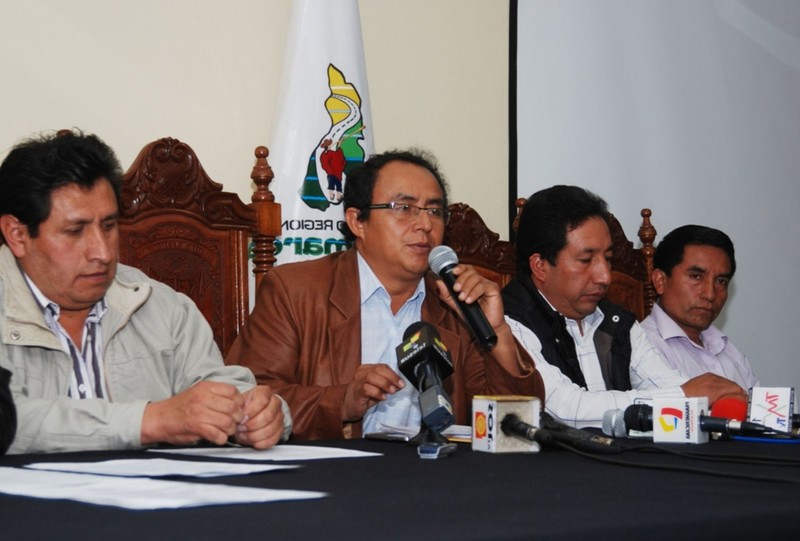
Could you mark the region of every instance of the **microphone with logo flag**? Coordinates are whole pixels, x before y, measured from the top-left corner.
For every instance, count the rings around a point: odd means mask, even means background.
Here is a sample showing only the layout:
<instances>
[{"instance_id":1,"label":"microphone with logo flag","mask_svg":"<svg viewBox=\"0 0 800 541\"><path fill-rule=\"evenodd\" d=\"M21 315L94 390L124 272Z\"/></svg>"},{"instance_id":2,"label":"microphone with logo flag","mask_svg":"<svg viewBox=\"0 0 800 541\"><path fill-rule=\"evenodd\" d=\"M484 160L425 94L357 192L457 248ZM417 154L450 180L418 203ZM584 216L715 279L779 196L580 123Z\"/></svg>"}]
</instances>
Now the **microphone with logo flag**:
<instances>
[{"instance_id":1,"label":"microphone with logo flag","mask_svg":"<svg viewBox=\"0 0 800 541\"><path fill-rule=\"evenodd\" d=\"M447 347L441 340L436 330L431 324L421 321L412 324L405 331L402 342L396 349L399 370L420 393L419 403L423 422L432 430L439 433L454 423L453 409L450 398L443 388L442 380L453 373L453 365Z\"/></svg>"},{"instance_id":2,"label":"microphone with logo flag","mask_svg":"<svg viewBox=\"0 0 800 541\"><path fill-rule=\"evenodd\" d=\"M396 349L398 369L419 392L419 402L423 426L413 442L420 443L418 450L419 456L423 458L436 458L452 453L456 448L455 444L449 442L441 435L442 431L452 425L455 421L454 410L450 397L443 387L443 379L452 374L454 370L449 351L436 330L431 324L421 321L412 324L405 331L402 342Z\"/></svg>"}]
</instances>

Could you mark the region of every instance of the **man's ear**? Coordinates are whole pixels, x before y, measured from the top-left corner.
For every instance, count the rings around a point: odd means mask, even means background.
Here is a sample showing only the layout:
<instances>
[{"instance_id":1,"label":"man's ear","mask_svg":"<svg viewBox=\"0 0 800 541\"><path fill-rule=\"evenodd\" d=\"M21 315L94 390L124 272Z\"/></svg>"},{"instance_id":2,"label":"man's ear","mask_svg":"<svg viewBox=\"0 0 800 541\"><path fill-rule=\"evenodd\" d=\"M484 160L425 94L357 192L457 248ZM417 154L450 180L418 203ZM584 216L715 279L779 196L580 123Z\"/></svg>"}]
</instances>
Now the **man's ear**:
<instances>
[{"instance_id":1,"label":"man's ear","mask_svg":"<svg viewBox=\"0 0 800 541\"><path fill-rule=\"evenodd\" d=\"M15 257L19 258L25 256L27 244L26 241L30 238L27 226L22 223L14 216L10 214L5 214L0 217L0 229L7 245L8 245Z\"/></svg>"},{"instance_id":2,"label":"man's ear","mask_svg":"<svg viewBox=\"0 0 800 541\"><path fill-rule=\"evenodd\" d=\"M659 269L655 269L651 274L651 280L657 295L659 296L663 295L667 278L667 276L665 272Z\"/></svg>"},{"instance_id":3,"label":"man's ear","mask_svg":"<svg viewBox=\"0 0 800 541\"><path fill-rule=\"evenodd\" d=\"M529 257L529 266L531 273L533 279L540 283L546 281L551 264L539 254L535 253Z\"/></svg>"},{"instance_id":4,"label":"man's ear","mask_svg":"<svg viewBox=\"0 0 800 541\"><path fill-rule=\"evenodd\" d=\"M363 228L364 222L360 218L361 214L360 210L353 207L349 207L345 212L345 220L349 228L354 235L358 238L362 238L363 234Z\"/></svg>"}]
</instances>

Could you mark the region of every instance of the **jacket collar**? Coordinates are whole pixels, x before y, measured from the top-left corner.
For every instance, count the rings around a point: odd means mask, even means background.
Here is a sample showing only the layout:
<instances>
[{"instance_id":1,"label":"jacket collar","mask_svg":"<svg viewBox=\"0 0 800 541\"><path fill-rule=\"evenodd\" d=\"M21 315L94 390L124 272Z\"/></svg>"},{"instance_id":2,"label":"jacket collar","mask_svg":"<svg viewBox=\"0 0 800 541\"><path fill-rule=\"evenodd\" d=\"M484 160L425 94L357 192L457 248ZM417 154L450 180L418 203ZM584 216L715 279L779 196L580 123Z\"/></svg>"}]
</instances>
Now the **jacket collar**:
<instances>
[{"instance_id":1,"label":"jacket collar","mask_svg":"<svg viewBox=\"0 0 800 541\"><path fill-rule=\"evenodd\" d=\"M329 302L338 310L342 317L341 321L333 323L331 331L335 331L337 326L344 326L348 324L357 324L360 330L361 304L359 287L356 248L351 248L336 259L333 265L333 281ZM443 321L452 309L439 299L435 275L429 271L425 276L426 298L422 305L421 319L439 328L440 333L451 334L441 327ZM455 333L450 337L455 345L459 342L459 338ZM342 337L347 333L332 333L330 335Z\"/></svg>"},{"instance_id":2,"label":"jacket collar","mask_svg":"<svg viewBox=\"0 0 800 541\"><path fill-rule=\"evenodd\" d=\"M700 347L689 339L689 338L680 326L656 303L653 307L650 316L655 322L662 339L666 340L673 339L684 339L695 347ZM701 332L700 337L707 350L712 354L716 355L724 349L728 340L728 336L713 325L707 329Z\"/></svg>"},{"instance_id":3,"label":"jacket collar","mask_svg":"<svg viewBox=\"0 0 800 541\"><path fill-rule=\"evenodd\" d=\"M12 252L7 246L3 244L0 248L0 280L3 284L2 341L7 344L22 345L39 345L60 349L62 344L47 326L41 309L30 290ZM109 310L105 326L110 330L103 335L106 340L127 322L133 314L147 299L150 293L150 285L141 279L137 270L118 264L117 275L106 293Z\"/></svg>"}]
</instances>

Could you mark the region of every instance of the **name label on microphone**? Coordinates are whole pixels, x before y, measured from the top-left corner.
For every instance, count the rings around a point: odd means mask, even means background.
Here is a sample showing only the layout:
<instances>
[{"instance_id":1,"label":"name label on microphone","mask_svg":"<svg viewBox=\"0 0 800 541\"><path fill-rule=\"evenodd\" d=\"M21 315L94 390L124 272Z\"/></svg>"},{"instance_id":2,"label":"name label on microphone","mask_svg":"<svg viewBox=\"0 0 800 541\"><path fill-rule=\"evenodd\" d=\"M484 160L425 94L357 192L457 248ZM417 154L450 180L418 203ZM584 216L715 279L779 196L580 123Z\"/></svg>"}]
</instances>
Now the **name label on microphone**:
<instances>
[{"instance_id":1,"label":"name label on microphone","mask_svg":"<svg viewBox=\"0 0 800 541\"><path fill-rule=\"evenodd\" d=\"M657 443L691 443L695 444L708 442L709 434L700 430L700 416L705 414L708 410L708 397L693 397L691 398L653 398L653 441Z\"/></svg>"},{"instance_id":2,"label":"name label on microphone","mask_svg":"<svg viewBox=\"0 0 800 541\"><path fill-rule=\"evenodd\" d=\"M502 453L519 452L536 453L541 449L537 442L525 440L507 435L502 432L500 425L504 417L509 414L515 414L524 422L536 427L540 427L540 417L541 403L538 397L516 396L478 396L473 397L473 425L472 450L493 453Z\"/></svg>"},{"instance_id":3,"label":"name label on microphone","mask_svg":"<svg viewBox=\"0 0 800 541\"><path fill-rule=\"evenodd\" d=\"M780 432L792 432L792 416L794 412L794 389L790 387L785 388L779 387L752 387L750 391L748 406L748 421L758 423Z\"/></svg>"}]
</instances>

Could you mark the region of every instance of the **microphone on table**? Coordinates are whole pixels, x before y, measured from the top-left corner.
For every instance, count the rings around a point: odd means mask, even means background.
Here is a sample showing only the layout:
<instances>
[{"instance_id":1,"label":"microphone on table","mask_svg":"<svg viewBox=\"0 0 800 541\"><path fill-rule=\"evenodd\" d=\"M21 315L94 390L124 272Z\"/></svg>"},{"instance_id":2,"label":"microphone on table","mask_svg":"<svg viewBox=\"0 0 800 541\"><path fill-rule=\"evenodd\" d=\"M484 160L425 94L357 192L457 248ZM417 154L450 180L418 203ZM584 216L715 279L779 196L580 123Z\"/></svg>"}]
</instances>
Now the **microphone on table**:
<instances>
[{"instance_id":1,"label":"microphone on table","mask_svg":"<svg viewBox=\"0 0 800 541\"><path fill-rule=\"evenodd\" d=\"M647 437L652 439L652 407L642 404L633 404L624 410L620 409L609 410L604 413L602 424L602 431L605 435L616 438L621 438L633 436L635 432L637 437ZM648 406L643 408L633 406ZM648 426L650 428L640 428ZM647 408L650 408L648 413Z\"/></svg>"},{"instance_id":2,"label":"microphone on table","mask_svg":"<svg viewBox=\"0 0 800 541\"><path fill-rule=\"evenodd\" d=\"M717 400L712 406L710 412L712 416L740 421L744 421L748 420L748 403L740 399L729 397L725 397ZM798 423L800 423L800 416L793 414L792 416L791 429L787 431L777 429L762 423L753 423L759 425L763 424L770 432L775 431L776 435L781 435L795 438L800 437L800 430L798 430Z\"/></svg>"},{"instance_id":3,"label":"microphone on table","mask_svg":"<svg viewBox=\"0 0 800 541\"><path fill-rule=\"evenodd\" d=\"M441 244L431 251L428 259L431 270L444 281L460 309L471 331L480 344L487 350L491 350L497 344L497 337L477 301L469 304L458 299L458 294L453 289L456 279L452 272L453 268L458 265L458 257L452 248Z\"/></svg>"},{"instance_id":4,"label":"microphone on table","mask_svg":"<svg viewBox=\"0 0 800 541\"><path fill-rule=\"evenodd\" d=\"M583 430L572 427L556 420L546 412L540 413L540 423L541 427L551 432L555 440L564 442L576 448L590 452L605 453L617 453L621 451L618 443L612 439Z\"/></svg>"},{"instance_id":5,"label":"microphone on table","mask_svg":"<svg viewBox=\"0 0 800 541\"><path fill-rule=\"evenodd\" d=\"M646 432L653 430L653 407L646 404L632 404L624 410L609 410L604 414L603 423L603 434L614 437L626 437L631 430ZM715 432L725 434L750 435L760 435L771 432L766 426L756 423L725 418L709 416L700 414L698 418L699 422L699 430L706 433Z\"/></svg>"},{"instance_id":6,"label":"microphone on table","mask_svg":"<svg viewBox=\"0 0 800 541\"><path fill-rule=\"evenodd\" d=\"M740 421L747 421L747 402L743 400L735 398L728 397L719 399L711 406L710 415L714 417L730 419Z\"/></svg>"},{"instance_id":7,"label":"microphone on table","mask_svg":"<svg viewBox=\"0 0 800 541\"><path fill-rule=\"evenodd\" d=\"M764 387L756 386L750 388L748 394L747 421L760 423L779 433L797 435L798 421L800 421L794 411L794 387Z\"/></svg>"},{"instance_id":8,"label":"microphone on table","mask_svg":"<svg viewBox=\"0 0 800 541\"><path fill-rule=\"evenodd\" d=\"M429 323L421 321L412 324L405 331L402 343L396 347L396 353L399 371L409 380L420 393L419 401L423 423L433 431L439 433L454 423L454 410L449 396L443 388L442 380L453 373L453 366L449 351L442 341L436 329Z\"/></svg>"},{"instance_id":9,"label":"microphone on table","mask_svg":"<svg viewBox=\"0 0 800 541\"><path fill-rule=\"evenodd\" d=\"M541 427L536 427L524 422L515 414L507 414L501 422L502 432L507 435L511 435L538 442L542 445L551 445L555 442L559 442L575 449L591 453L608 454L619 454L622 450L617 441L582 430L573 428L553 420L548 414L541 412Z\"/></svg>"},{"instance_id":10,"label":"microphone on table","mask_svg":"<svg viewBox=\"0 0 800 541\"><path fill-rule=\"evenodd\" d=\"M510 413L505 416L501 422L501 430L504 435L509 436L516 436L527 440L534 441L542 445L551 444L553 440L552 433L546 429L538 428L523 421L516 414Z\"/></svg>"}]
</instances>

